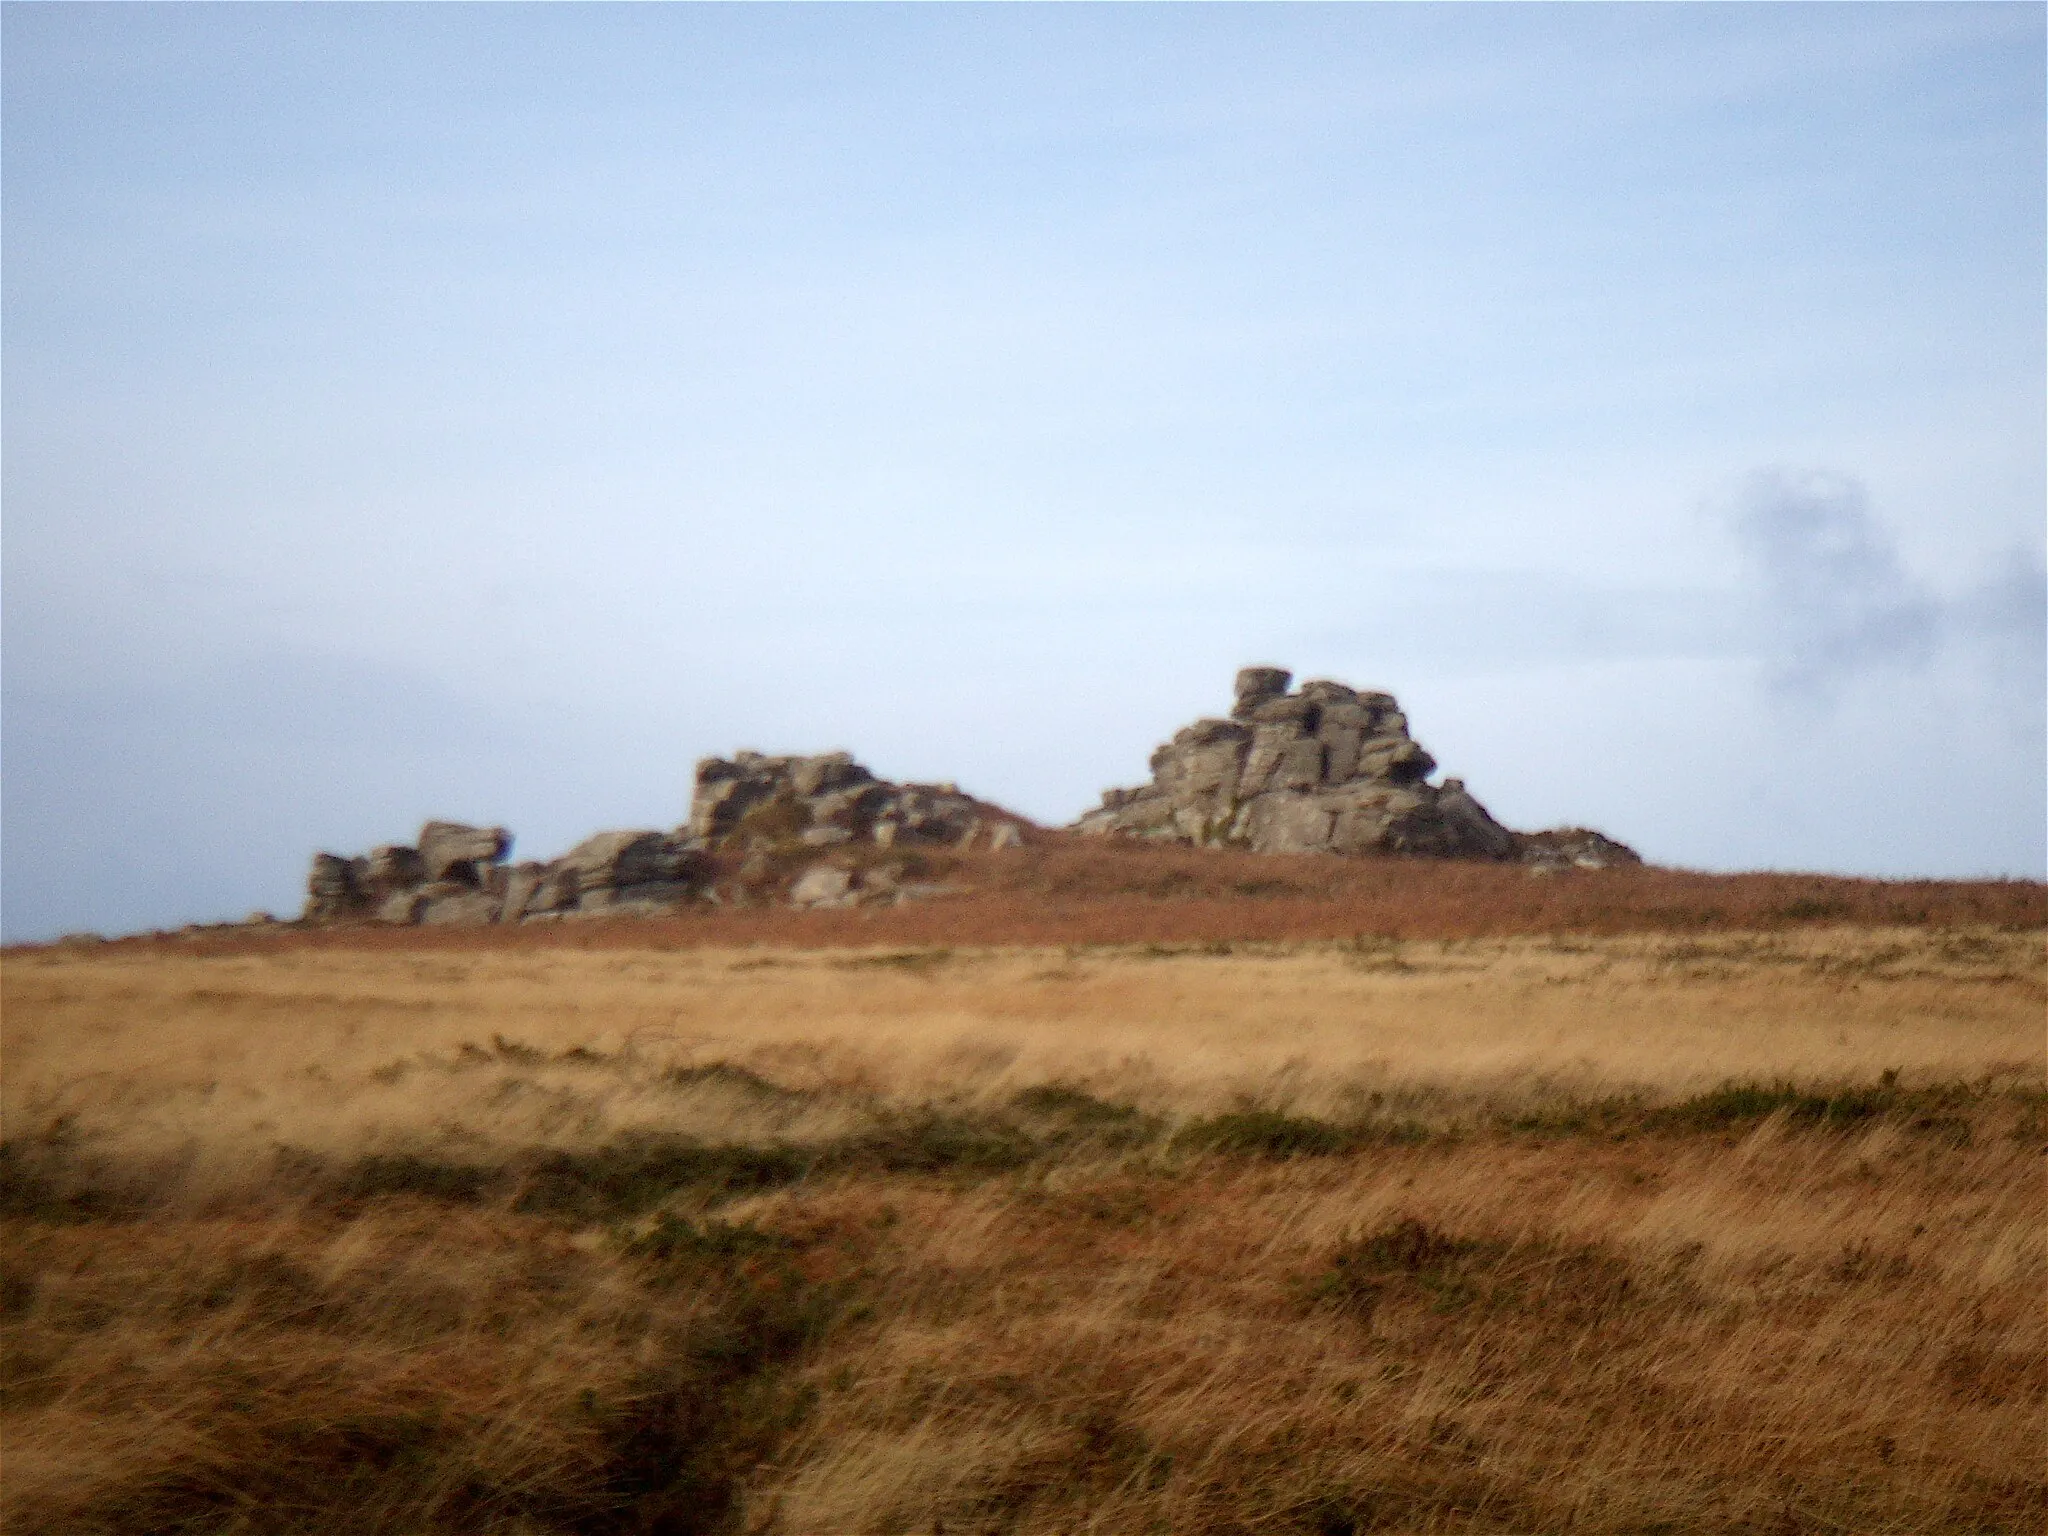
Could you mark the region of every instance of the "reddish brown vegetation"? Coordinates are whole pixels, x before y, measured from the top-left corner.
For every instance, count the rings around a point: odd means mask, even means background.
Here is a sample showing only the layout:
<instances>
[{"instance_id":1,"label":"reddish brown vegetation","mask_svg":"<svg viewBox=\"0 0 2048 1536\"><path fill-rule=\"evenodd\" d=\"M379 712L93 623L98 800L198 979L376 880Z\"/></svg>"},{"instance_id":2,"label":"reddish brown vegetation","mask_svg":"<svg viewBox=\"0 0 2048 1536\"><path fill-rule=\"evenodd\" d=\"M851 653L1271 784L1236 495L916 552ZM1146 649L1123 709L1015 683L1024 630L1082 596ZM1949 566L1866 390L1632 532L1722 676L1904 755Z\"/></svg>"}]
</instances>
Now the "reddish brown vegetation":
<instances>
[{"instance_id":1,"label":"reddish brown vegetation","mask_svg":"<svg viewBox=\"0 0 2048 1536\"><path fill-rule=\"evenodd\" d=\"M1413 939L1652 932L1769 931L1807 925L2037 927L2048 922L2048 884L2031 881L1887 881L1804 874L1713 874L1651 867L1533 874L1527 867L1474 862L1283 856L1098 841L1043 834L1033 846L992 854L925 856L924 878L962 887L959 893L907 906L810 912L775 906L709 908L674 918L535 924L477 930L387 930L366 926L319 930L208 930L178 939L201 953L226 953L251 944L404 949L546 948L1179 943L1337 939L1366 935Z\"/></svg>"}]
</instances>

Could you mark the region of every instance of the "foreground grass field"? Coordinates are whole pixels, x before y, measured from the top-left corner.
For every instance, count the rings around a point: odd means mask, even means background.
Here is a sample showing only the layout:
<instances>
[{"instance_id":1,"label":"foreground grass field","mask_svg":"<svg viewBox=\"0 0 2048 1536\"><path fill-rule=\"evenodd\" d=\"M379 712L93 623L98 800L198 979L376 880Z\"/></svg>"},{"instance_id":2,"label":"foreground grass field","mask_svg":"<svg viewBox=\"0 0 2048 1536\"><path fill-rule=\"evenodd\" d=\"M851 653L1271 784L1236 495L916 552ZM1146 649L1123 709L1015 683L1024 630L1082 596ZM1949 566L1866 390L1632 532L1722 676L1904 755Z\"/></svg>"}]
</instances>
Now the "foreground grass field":
<instances>
[{"instance_id":1,"label":"foreground grass field","mask_svg":"<svg viewBox=\"0 0 2048 1536\"><path fill-rule=\"evenodd\" d=\"M809 947L786 925L766 947L718 948L733 928L589 927L572 936L226 938L13 952L5 959L4 1430L7 1528L27 1531L1060 1532L2038 1531L2048 1517L2048 1354L2042 933L2032 925L1819 926L1807 911L1756 929L1433 937L1205 936L1115 944Z\"/></svg>"}]
</instances>

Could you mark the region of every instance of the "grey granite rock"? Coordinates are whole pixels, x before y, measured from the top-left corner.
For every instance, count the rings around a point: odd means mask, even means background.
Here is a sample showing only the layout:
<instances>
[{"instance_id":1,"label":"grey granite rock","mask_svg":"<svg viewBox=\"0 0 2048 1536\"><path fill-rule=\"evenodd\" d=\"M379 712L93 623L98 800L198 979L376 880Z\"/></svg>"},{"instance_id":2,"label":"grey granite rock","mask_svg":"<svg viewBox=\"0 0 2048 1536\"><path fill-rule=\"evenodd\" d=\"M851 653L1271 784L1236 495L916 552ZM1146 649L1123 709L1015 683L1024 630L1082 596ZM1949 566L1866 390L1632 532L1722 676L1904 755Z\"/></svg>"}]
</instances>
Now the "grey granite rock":
<instances>
[{"instance_id":1,"label":"grey granite rock","mask_svg":"<svg viewBox=\"0 0 2048 1536\"><path fill-rule=\"evenodd\" d=\"M430 821L422 827L417 846L424 879L429 882L451 879L470 887L483 885L488 868L503 859L511 844L511 837L503 827L478 827L452 822Z\"/></svg>"},{"instance_id":2,"label":"grey granite rock","mask_svg":"<svg viewBox=\"0 0 2048 1536\"><path fill-rule=\"evenodd\" d=\"M1461 858L1602 867L1639 861L1627 847L1599 835L1575 830L1523 835L1502 827L1457 778L1435 787L1428 782L1437 762L1409 735L1408 722L1392 695L1319 678L1288 692L1289 672L1275 667L1249 667L1237 673L1231 719L1198 719L1153 752L1150 784L1105 791L1101 806L1073 824L1076 832L1285 853L1324 853Z\"/></svg>"}]
</instances>

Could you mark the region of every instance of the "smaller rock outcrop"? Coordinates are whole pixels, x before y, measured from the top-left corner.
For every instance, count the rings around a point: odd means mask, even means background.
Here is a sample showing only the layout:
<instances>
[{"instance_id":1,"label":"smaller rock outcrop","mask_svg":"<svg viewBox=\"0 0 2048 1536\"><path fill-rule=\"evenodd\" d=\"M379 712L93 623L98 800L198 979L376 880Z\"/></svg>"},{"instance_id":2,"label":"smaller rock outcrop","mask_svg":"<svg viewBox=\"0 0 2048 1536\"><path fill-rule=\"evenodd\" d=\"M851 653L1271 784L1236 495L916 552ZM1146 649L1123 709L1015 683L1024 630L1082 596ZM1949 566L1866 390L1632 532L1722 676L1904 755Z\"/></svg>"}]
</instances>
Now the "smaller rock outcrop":
<instances>
[{"instance_id":1,"label":"smaller rock outcrop","mask_svg":"<svg viewBox=\"0 0 2048 1536\"><path fill-rule=\"evenodd\" d=\"M623 830L598 833L552 861L506 863L512 840L506 829L430 820L413 845L385 845L354 857L318 852L308 873L305 921L463 926L560 920L600 915L661 915L699 902L781 900L812 907L913 900L942 890L912 879L917 849L1002 849L1022 843L1031 824L1012 813L963 793L953 784L901 784L882 780L844 751L805 757L741 752L731 759L709 758L698 764L688 823L671 831Z\"/></svg>"},{"instance_id":2,"label":"smaller rock outcrop","mask_svg":"<svg viewBox=\"0 0 2048 1536\"><path fill-rule=\"evenodd\" d=\"M1534 869L1599 868L1639 864L1643 861L1634 850L1596 831L1583 828L1557 828L1531 833L1517 833L1520 860Z\"/></svg>"},{"instance_id":3,"label":"smaller rock outcrop","mask_svg":"<svg viewBox=\"0 0 2048 1536\"><path fill-rule=\"evenodd\" d=\"M806 757L741 752L731 759L708 758L698 763L688 831L711 847L749 848L794 843L824 849L850 844L968 848L1011 845L1021 839L1024 819L961 792L954 783L902 784L882 780L844 751Z\"/></svg>"},{"instance_id":4,"label":"smaller rock outcrop","mask_svg":"<svg viewBox=\"0 0 2048 1536\"><path fill-rule=\"evenodd\" d=\"M316 853L309 874L305 920L319 922L366 919L393 924L475 926L584 912L672 910L699 895L696 882L709 865L681 834L635 831L597 834L554 862L505 864L512 839L506 829L432 820L423 827L416 846L386 845L354 858Z\"/></svg>"}]
</instances>

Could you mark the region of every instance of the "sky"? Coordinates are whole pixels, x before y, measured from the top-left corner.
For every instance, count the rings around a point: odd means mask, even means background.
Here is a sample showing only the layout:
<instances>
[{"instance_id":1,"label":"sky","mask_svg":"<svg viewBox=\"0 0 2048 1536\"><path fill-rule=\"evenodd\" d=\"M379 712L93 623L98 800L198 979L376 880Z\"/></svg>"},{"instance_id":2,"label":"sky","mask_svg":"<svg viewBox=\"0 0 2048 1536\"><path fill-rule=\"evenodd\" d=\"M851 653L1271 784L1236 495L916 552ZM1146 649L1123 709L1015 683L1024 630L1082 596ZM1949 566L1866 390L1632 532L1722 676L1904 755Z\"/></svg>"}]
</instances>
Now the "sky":
<instances>
[{"instance_id":1,"label":"sky","mask_svg":"<svg viewBox=\"0 0 2048 1536\"><path fill-rule=\"evenodd\" d=\"M309 854L407 840L428 816L509 825L520 857L550 857L599 828L677 825L701 755L846 749L891 779L944 779L1054 825L1145 776L1149 750L1191 718L1226 711L1234 669L1261 662L1397 693L1421 742L1510 826L1593 825L1666 865L1908 876L2047 875L2045 14L2039 5L176 6L5 4L0 19L0 929L11 942L298 910Z\"/></svg>"}]
</instances>

